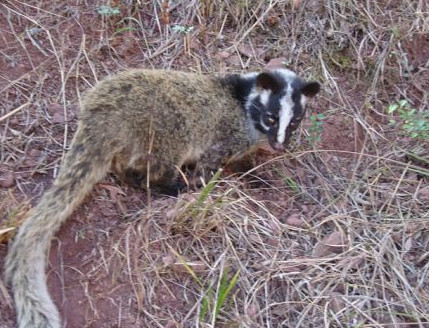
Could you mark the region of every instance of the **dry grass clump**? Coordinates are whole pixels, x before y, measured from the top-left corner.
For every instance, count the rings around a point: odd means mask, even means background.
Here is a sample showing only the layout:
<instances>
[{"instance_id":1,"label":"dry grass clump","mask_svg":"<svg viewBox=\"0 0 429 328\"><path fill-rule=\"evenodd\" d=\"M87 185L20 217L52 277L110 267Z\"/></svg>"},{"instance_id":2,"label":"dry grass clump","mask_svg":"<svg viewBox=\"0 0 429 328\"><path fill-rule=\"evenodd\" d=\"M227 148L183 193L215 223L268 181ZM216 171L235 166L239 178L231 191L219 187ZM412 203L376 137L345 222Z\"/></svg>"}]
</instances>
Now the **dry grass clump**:
<instances>
[{"instance_id":1,"label":"dry grass clump","mask_svg":"<svg viewBox=\"0 0 429 328\"><path fill-rule=\"evenodd\" d=\"M0 241L8 240L7 233L21 222L32 203L51 183L76 126L81 94L106 75L131 67L152 67L220 73L259 70L271 59L323 84L323 93L313 102L309 114L324 113L323 129L311 129L313 122L307 119L288 154L268 160L267 154L258 158L260 165L244 175L216 176L204 189L177 198L148 197L105 180L62 231L52 249L49 283L54 297L70 327L427 327L429 323L429 148L427 140L411 136L397 113L387 113L388 106L404 99L414 111L408 119L417 124L428 109L429 87L429 8L426 0L350 1L329 0L153 1L71 1L65 2L38 0L23 2L7 0L0 4L0 98L0 213ZM12 326L14 316L8 291L0 279L0 327ZM308 130L320 134L311 140ZM0 245L2 257L7 248Z\"/></svg>"},{"instance_id":2,"label":"dry grass clump","mask_svg":"<svg viewBox=\"0 0 429 328\"><path fill-rule=\"evenodd\" d=\"M171 319L187 327L197 326L224 327L310 327L331 326L346 327L373 326L378 327L413 324L423 327L428 323L429 292L427 288L429 235L428 204L422 197L422 184L407 181L402 177L408 169L396 170L397 175L390 174L390 179L396 182L395 194L387 186L390 182L381 178L352 176L347 172L323 172L312 167L316 154L298 154L297 170L304 170L303 179L295 180L296 192L288 197L277 199L273 194L290 193L280 179L266 182L276 186L265 191L271 199L263 200L260 193L264 188L247 189L245 182L230 179L222 180L207 194L203 191L194 195L187 195L167 205L153 204L141 214L144 220L128 229L144 231L141 237L149 243L135 251L143 258L134 265L144 271L141 290L152 290L151 286L172 285L172 303L186 302L185 311L171 313ZM143 312L152 314L151 320L168 305L159 300L159 295L155 291L144 299ZM159 326L166 324L159 316ZM301 204L301 210L297 210L295 203Z\"/></svg>"}]
</instances>

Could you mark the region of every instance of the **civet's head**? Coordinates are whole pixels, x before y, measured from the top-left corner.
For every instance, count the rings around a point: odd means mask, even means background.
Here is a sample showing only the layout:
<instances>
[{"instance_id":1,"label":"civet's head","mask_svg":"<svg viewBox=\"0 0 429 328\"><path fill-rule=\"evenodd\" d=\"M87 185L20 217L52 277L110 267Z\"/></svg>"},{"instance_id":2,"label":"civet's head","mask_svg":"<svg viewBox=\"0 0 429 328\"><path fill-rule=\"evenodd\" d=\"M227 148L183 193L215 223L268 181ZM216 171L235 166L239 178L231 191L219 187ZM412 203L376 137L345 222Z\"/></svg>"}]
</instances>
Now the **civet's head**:
<instances>
[{"instance_id":1,"label":"civet's head","mask_svg":"<svg viewBox=\"0 0 429 328\"><path fill-rule=\"evenodd\" d=\"M272 148L278 151L283 151L293 131L297 129L305 113L305 105L308 98L313 97L320 91L320 84L316 82L304 82L292 71L285 69L276 69L258 74L251 73L244 77L254 81L251 89L245 104L246 109L252 120L256 129L267 136L270 144Z\"/></svg>"}]
</instances>

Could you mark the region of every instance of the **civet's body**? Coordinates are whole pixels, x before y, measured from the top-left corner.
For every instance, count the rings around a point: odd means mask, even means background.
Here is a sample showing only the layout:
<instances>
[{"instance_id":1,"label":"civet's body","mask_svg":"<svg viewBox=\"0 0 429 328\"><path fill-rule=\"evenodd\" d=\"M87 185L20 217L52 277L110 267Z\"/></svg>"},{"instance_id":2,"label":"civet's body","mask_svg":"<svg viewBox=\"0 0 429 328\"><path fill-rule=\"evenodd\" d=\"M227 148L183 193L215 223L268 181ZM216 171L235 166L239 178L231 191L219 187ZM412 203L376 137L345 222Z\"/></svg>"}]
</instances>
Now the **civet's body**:
<instances>
[{"instance_id":1,"label":"civet's body","mask_svg":"<svg viewBox=\"0 0 429 328\"><path fill-rule=\"evenodd\" d=\"M61 328L59 313L48 293L45 275L46 256L52 237L92 188L107 172L112 171L121 179L142 187L150 186L167 193L175 193L180 187L178 168L188 164L198 163L199 167L218 168L230 157L242 154L261 139L267 138L274 149L281 150L303 116L305 100L319 92L320 86L315 82L305 83L289 70L280 69L267 72L215 77L175 71L153 70L134 70L116 75L102 82L86 95L77 131L57 177L50 190L46 192L30 216L21 227L10 248L5 264L6 278L12 287L20 328Z\"/></svg>"}]
</instances>

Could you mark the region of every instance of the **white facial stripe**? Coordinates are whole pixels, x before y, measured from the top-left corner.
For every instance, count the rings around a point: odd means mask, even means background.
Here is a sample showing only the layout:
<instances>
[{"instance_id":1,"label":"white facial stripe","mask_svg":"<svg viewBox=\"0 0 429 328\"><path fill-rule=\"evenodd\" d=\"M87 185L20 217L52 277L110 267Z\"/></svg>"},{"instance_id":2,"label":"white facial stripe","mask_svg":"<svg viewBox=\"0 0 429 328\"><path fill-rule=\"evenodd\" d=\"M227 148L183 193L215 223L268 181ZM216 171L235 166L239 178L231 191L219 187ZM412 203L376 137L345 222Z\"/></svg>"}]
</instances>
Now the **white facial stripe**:
<instances>
[{"instance_id":1,"label":"white facial stripe","mask_svg":"<svg viewBox=\"0 0 429 328\"><path fill-rule=\"evenodd\" d=\"M251 92L247 98L246 103L246 108L250 108L251 105L253 101L259 94L258 89L257 91L255 87Z\"/></svg>"},{"instance_id":2,"label":"white facial stripe","mask_svg":"<svg viewBox=\"0 0 429 328\"><path fill-rule=\"evenodd\" d=\"M271 91L269 90L263 90L260 94L260 101L265 108L268 104L269 98L271 94Z\"/></svg>"},{"instance_id":3,"label":"white facial stripe","mask_svg":"<svg viewBox=\"0 0 429 328\"><path fill-rule=\"evenodd\" d=\"M284 68L280 68L273 71L280 73L283 77L285 81L290 82L294 80L298 76L292 71Z\"/></svg>"},{"instance_id":4,"label":"white facial stripe","mask_svg":"<svg viewBox=\"0 0 429 328\"><path fill-rule=\"evenodd\" d=\"M305 106L307 102L308 98L302 94L301 97L301 107L304 108L305 108Z\"/></svg>"},{"instance_id":5,"label":"white facial stripe","mask_svg":"<svg viewBox=\"0 0 429 328\"><path fill-rule=\"evenodd\" d=\"M290 122L293 117L293 108L294 104L292 100L292 95L293 89L289 82L286 95L280 100L279 123L279 127L277 135L277 143L283 144L285 140L285 135L286 129Z\"/></svg>"},{"instance_id":6,"label":"white facial stripe","mask_svg":"<svg viewBox=\"0 0 429 328\"><path fill-rule=\"evenodd\" d=\"M248 72L250 73L243 74L240 76L247 79L251 79L256 78L257 75L258 77L259 73L257 72Z\"/></svg>"}]
</instances>

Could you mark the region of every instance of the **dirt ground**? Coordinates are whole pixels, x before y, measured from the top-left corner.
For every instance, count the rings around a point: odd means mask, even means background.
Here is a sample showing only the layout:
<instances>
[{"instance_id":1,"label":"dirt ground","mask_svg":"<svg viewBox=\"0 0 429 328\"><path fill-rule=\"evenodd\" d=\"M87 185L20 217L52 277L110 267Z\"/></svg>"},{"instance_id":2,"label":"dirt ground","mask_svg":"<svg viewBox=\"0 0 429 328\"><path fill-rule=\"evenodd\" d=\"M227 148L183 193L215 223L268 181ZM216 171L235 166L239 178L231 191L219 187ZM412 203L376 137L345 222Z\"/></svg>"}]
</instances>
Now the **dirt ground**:
<instances>
[{"instance_id":1,"label":"dirt ground","mask_svg":"<svg viewBox=\"0 0 429 328\"><path fill-rule=\"evenodd\" d=\"M428 140L412 138L390 122L387 105L404 98L419 112L428 111L429 79L429 8L425 1L374 1L375 5L328 1L56 1L38 0L23 2L7 0L0 4L0 264L7 251L7 242L54 179L76 127L81 95L105 76L133 67L177 69L217 74L261 70L269 63L277 62L323 84L323 93L310 103L308 114L287 155L279 157L263 149L255 156L259 166L245 177L226 174L210 196L208 212L193 218L186 207L200 197L198 192L181 195L179 199L147 193L118 183L114 176L105 177L57 234L50 251L47 273L49 290L67 327L425 327L429 327L429 233ZM202 311L209 290L215 290L224 272L229 278L237 271L241 275L219 314ZM15 316L10 291L0 278L0 327L15 327ZM310 116L323 113L323 130L314 130L319 140L312 140L307 132L314 128ZM390 262L397 270L386 269Z\"/></svg>"}]
</instances>

